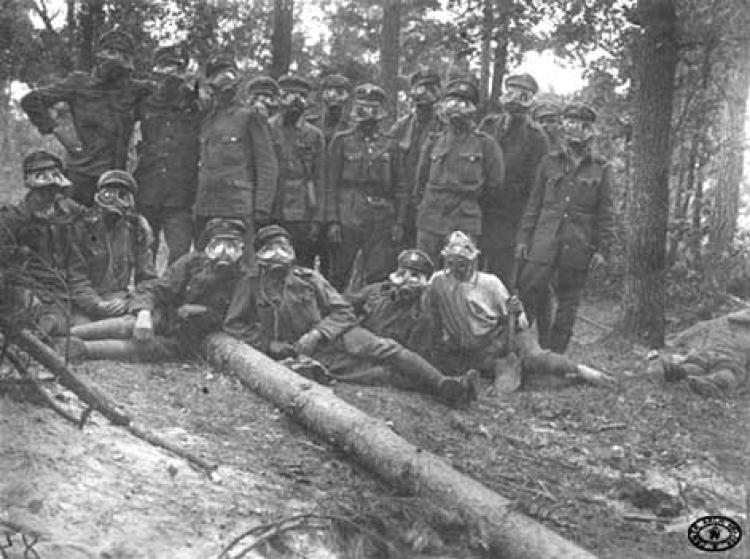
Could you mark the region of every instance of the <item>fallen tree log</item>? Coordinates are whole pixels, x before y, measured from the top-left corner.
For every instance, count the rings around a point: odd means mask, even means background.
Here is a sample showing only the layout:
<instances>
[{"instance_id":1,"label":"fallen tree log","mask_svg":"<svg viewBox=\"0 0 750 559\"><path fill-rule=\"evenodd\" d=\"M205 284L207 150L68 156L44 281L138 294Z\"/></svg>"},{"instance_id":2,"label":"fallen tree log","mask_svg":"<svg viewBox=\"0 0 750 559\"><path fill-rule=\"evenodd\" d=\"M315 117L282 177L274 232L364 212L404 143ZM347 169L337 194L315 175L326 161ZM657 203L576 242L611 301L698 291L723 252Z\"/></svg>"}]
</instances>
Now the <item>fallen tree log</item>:
<instances>
[{"instance_id":1,"label":"fallen tree log","mask_svg":"<svg viewBox=\"0 0 750 559\"><path fill-rule=\"evenodd\" d=\"M310 429L341 448L389 483L408 490L446 509L458 511L466 521L479 530L494 557L506 559L596 559L593 555L532 519L514 510L511 502L469 477L455 470L439 457L414 446L395 433L381 420L377 420L338 398L327 388L305 379L250 347L224 334L213 334L207 338L208 359L216 366L233 374L247 387L270 401Z\"/></svg>"}]
</instances>

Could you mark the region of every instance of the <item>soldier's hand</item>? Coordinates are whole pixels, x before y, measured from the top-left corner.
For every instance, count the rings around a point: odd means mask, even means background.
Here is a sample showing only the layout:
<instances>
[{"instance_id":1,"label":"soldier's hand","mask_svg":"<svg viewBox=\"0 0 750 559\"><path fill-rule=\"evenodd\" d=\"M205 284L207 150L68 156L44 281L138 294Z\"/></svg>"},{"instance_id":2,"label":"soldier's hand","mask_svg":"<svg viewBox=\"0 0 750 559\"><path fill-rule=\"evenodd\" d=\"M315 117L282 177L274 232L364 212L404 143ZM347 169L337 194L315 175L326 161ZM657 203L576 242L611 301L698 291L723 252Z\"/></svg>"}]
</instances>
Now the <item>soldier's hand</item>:
<instances>
[{"instance_id":1,"label":"soldier's hand","mask_svg":"<svg viewBox=\"0 0 750 559\"><path fill-rule=\"evenodd\" d=\"M519 315L524 312L524 307L522 302L517 295L512 295L508 300L507 306L508 308L508 312L511 314Z\"/></svg>"},{"instance_id":2,"label":"soldier's hand","mask_svg":"<svg viewBox=\"0 0 750 559\"><path fill-rule=\"evenodd\" d=\"M100 314L106 317L115 317L124 314L127 307L127 304L125 300L120 298L109 300L102 300L97 303L97 308Z\"/></svg>"},{"instance_id":3,"label":"soldier's hand","mask_svg":"<svg viewBox=\"0 0 750 559\"><path fill-rule=\"evenodd\" d=\"M208 307L203 305L191 304L184 304L178 308L178 314L179 318L184 320L200 315L204 314L208 311Z\"/></svg>"},{"instance_id":4,"label":"soldier's hand","mask_svg":"<svg viewBox=\"0 0 750 559\"><path fill-rule=\"evenodd\" d=\"M519 330L524 330L528 329L530 325L529 322L528 318L525 312L521 312L518 316L517 321L517 325Z\"/></svg>"},{"instance_id":5,"label":"soldier's hand","mask_svg":"<svg viewBox=\"0 0 750 559\"><path fill-rule=\"evenodd\" d=\"M139 341L145 341L153 339L154 335L153 328L153 324L151 311L147 309L143 309L138 312L133 331L133 337Z\"/></svg>"},{"instance_id":6,"label":"soldier's hand","mask_svg":"<svg viewBox=\"0 0 750 559\"><path fill-rule=\"evenodd\" d=\"M337 224L330 224L328 231L328 239L330 243L335 244L341 244L343 241L341 226Z\"/></svg>"},{"instance_id":7,"label":"soldier's hand","mask_svg":"<svg viewBox=\"0 0 750 559\"><path fill-rule=\"evenodd\" d=\"M397 224L392 227L391 235L392 233L392 238L393 242L399 244L403 241L404 235L404 229L402 225Z\"/></svg>"},{"instance_id":8,"label":"soldier's hand","mask_svg":"<svg viewBox=\"0 0 750 559\"><path fill-rule=\"evenodd\" d=\"M597 252L592 256L592 258L589 266L592 271L601 268L605 266L607 262L605 257L601 253Z\"/></svg>"},{"instance_id":9,"label":"soldier's hand","mask_svg":"<svg viewBox=\"0 0 750 559\"><path fill-rule=\"evenodd\" d=\"M528 257L528 246L524 243L518 243L515 248L515 252L514 257L515 255L516 260L526 260Z\"/></svg>"},{"instance_id":10,"label":"soldier's hand","mask_svg":"<svg viewBox=\"0 0 750 559\"><path fill-rule=\"evenodd\" d=\"M312 355L323 337L322 333L318 329L313 329L299 338L299 340L294 345L294 350L300 354L307 355Z\"/></svg>"},{"instance_id":11,"label":"soldier's hand","mask_svg":"<svg viewBox=\"0 0 750 559\"><path fill-rule=\"evenodd\" d=\"M272 358L278 360L285 359L291 357L296 357L297 353L294 348L292 344L285 342L273 341L269 343L268 355Z\"/></svg>"},{"instance_id":12,"label":"soldier's hand","mask_svg":"<svg viewBox=\"0 0 750 559\"><path fill-rule=\"evenodd\" d=\"M311 224L308 233L308 239L314 242L318 240L320 235L321 227L320 223L315 222Z\"/></svg>"}]
</instances>

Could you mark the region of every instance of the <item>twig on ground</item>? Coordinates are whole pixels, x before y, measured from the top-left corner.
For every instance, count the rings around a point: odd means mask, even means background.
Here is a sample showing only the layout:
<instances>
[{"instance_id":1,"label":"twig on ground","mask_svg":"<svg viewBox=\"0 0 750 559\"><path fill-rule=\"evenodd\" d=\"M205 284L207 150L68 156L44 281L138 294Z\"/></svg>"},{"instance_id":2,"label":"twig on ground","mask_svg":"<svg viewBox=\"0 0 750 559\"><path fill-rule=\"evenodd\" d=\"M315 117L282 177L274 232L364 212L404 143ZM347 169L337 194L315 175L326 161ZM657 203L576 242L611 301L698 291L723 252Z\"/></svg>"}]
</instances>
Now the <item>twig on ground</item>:
<instances>
[{"instance_id":1,"label":"twig on ground","mask_svg":"<svg viewBox=\"0 0 750 559\"><path fill-rule=\"evenodd\" d=\"M610 423L608 424L604 424L599 426L595 431L600 432L611 430L625 429L629 426L625 423Z\"/></svg>"},{"instance_id":2,"label":"twig on ground","mask_svg":"<svg viewBox=\"0 0 750 559\"><path fill-rule=\"evenodd\" d=\"M577 316L577 318L604 331L611 332L615 329L610 326L604 325L598 322L584 316L579 313Z\"/></svg>"}]
</instances>

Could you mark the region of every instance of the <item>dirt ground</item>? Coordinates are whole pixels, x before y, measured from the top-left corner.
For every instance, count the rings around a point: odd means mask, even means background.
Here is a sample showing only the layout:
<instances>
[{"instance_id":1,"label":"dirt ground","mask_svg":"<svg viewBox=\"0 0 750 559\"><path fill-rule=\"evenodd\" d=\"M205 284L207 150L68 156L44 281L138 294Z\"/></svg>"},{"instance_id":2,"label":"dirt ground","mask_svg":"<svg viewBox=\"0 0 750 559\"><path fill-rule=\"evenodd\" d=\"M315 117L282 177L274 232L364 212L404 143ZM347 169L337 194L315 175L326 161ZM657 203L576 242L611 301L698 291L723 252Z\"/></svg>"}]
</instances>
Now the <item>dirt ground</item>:
<instances>
[{"instance_id":1,"label":"dirt ground","mask_svg":"<svg viewBox=\"0 0 750 559\"><path fill-rule=\"evenodd\" d=\"M410 495L399 494L293 423L268 403L203 363L144 365L92 362L76 366L76 371L165 438L217 464L222 481L218 484L180 459L139 440L95 414L81 431L45 408L0 396L0 536L0 545L9 557L24 557L24 537L40 558L215 558L235 538L252 528L304 513L317 513L315 521L267 540L267 544L248 553L247 557L365 558L391 557L482 558L480 542L454 519ZM446 459L457 468L517 503L519 509L603 559L680 559L704 556L687 542L687 525L699 516L720 512L746 524L748 391L727 402L698 398L683 385L657 386L636 378L646 351L602 338L614 313L611 303L585 304L570 354L582 362L610 371L623 381L620 392L608 392L584 386L529 389L499 400L483 394L478 405L466 410L451 410L430 398L390 389L335 385L334 393L370 414L388 420L402 437ZM58 401L67 406L77 406L70 394L58 390ZM743 557L741 549L719 554L727 558Z\"/></svg>"}]
</instances>

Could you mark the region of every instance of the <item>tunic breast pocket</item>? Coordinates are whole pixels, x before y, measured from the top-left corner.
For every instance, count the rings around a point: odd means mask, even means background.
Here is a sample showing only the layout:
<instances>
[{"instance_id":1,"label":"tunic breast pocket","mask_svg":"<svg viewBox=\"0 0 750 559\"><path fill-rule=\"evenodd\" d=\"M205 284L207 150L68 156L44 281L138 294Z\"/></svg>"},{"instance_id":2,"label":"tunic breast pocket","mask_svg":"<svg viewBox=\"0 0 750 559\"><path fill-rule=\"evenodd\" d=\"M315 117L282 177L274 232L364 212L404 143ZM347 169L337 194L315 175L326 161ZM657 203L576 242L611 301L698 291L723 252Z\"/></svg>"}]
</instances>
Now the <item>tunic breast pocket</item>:
<instances>
[{"instance_id":1,"label":"tunic breast pocket","mask_svg":"<svg viewBox=\"0 0 750 559\"><path fill-rule=\"evenodd\" d=\"M579 178L576 200L581 207L588 208L593 208L597 206L599 197L600 181L598 178Z\"/></svg>"},{"instance_id":2,"label":"tunic breast pocket","mask_svg":"<svg viewBox=\"0 0 750 559\"><path fill-rule=\"evenodd\" d=\"M363 156L361 152L344 152L343 156L341 178L345 181L355 181L364 177L360 177L360 172Z\"/></svg>"},{"instance_id":3,"label":"tunic breast pocket","mask_svg":"<svg viewBox=\"0 0 750 559\"><path fill-rule=\"evenodd\" d=\"M391 158L389 153L385 152L377 156L370 161L369 166L368 179L384 186L389 186L391 182Z\"/></svg>"},{"instance_id":4,"label":"tunic breast pocket","mask_svg":"<svg viewBox=\"0 0 750 559\"><path fill-rule=\"evenodd\" d=\"M433 183L438 183L445 180L445 175L443 167L446 156L446 152L440 152L436 151L429 155L429 181Z\"/></svg>"},{"instance_id":5,"label":"tunic breast pocket","mask_svg":"<svg viewBox=\"0 0 750 559\"><path fill-rule=\"evenodd\" d=\"M458 179L463 185L477 185L481 183L483 179L483 157L481 153L460 153L457 171Z\"/></svg>"},{"instance_id":6,"label":"tunic breast pocket","mask_svg":"<svg viewBox=\"0 0 750 559\"><path fill-rule=\"evenodd\" d=\"M238 136L228 135L218 138L215 145L218 150L216 156L223 164L244 164L247 159L247 155L243 140Z\"/></svg>"},{"instance_id":7,"label":"tunic breast pocket","mask_svg":"<svg viewBox=\"0 0 750 559\"><path fill-rule=\"evenodd\" d=\"M300 322L308 329L319 323L322 319L322 318L317 301L313 293L304 293L299 295L299 303L293 311L299 318Z\"/></svg>"}]
</instances>

